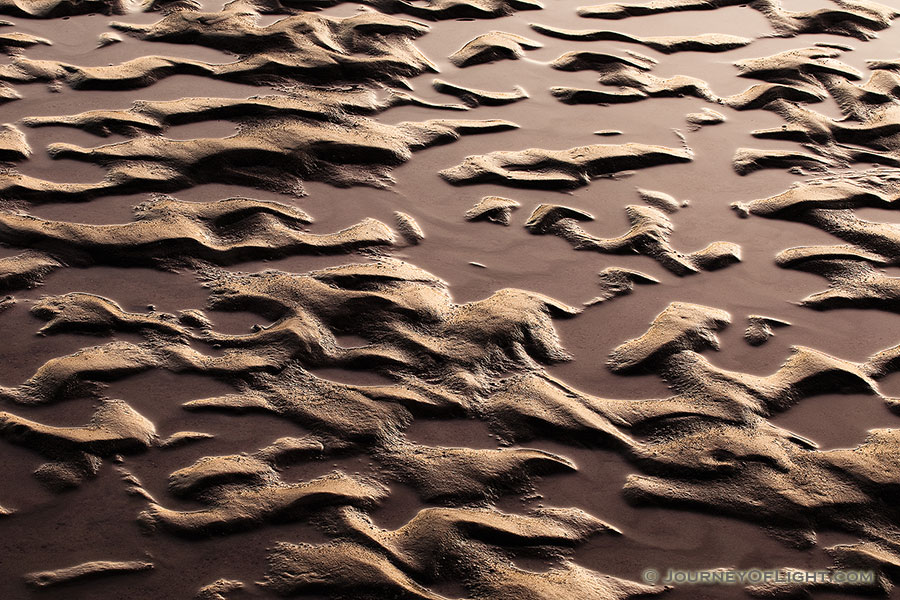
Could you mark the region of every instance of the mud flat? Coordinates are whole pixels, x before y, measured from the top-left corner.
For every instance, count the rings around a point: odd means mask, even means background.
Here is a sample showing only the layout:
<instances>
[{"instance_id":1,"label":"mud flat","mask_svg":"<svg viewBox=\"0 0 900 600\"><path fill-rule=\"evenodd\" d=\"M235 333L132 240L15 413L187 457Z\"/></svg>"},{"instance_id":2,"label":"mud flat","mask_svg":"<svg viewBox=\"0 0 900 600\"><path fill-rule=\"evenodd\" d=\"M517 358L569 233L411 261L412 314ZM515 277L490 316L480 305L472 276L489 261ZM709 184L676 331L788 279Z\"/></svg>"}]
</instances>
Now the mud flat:
<instances>
[{"instance_id":1,"label":"mud flat","mask_svg":"<svg viewBox=\"0 0 900 600\"><path fill-rule=\"evenodd\" d=\"M501 600L680 598L896 597L900 574L900 461L900 235L895 214L900 196L900 83L895 8L865 0L822 2L656 0L585 6L573 0L550 4L518 0L224 1L0 1L0 193L0 478L0 598L389 598ZM810 581L696 588L645 578L646 570L755 568L794 570L841 568L871 572L866 582Z\"/></svg>"}]
</instances>

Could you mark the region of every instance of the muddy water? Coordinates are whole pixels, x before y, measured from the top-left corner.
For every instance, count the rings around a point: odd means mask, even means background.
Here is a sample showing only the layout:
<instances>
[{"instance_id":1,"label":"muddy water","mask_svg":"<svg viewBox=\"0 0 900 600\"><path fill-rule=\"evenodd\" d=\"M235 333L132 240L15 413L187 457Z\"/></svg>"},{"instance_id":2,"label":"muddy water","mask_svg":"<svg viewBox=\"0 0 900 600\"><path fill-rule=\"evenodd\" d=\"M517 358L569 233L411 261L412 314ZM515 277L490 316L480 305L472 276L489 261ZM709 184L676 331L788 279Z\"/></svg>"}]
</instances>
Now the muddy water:
<instances>
[{"instance_id":1,"label":"muddy water","mask_svg":"<svg viewBox=\"0 0 900 600\"><path fill-rule=\"evenodd\" d=\"M506 119L520 126L511 131L474 135L416 152L389 172L394 182L383 190L364 186L338 188L325 181L305 181L303 197L238 185L205 183L175 193L180 200L207 204L230 196L275 201L307 211L315 220L304 229L317 234L333 233L370 217L394 227L396 210L412 215L426 235L418 246L399 242L377 252L407 261L441 278L455 304L475 302L505 288L527 289L584 309L578 316L552 323L572 360L541 368L586 395L619 400L660 399L680 392L654 373L620 376L605 366L611 349L641 334L670 302L689 302L728 311L732 323L719 333L720 351L704 353L719 368L750 375L774 374L796 346L807 346L855 363L897 343L898 313L857 307L818 312L797 303L829 285L820 275L777 267L773 257L789 247L844 243L822 230L802 222L738 216L729 204L771 197L818 173L766 169L740 177L731 166L736 149L801 150L795 142L753 138L751 131L779 127L784 119L769 110L736 111L695 97L657 98L622 105L563 105L548 92L554 86L600 89L595 71L556 71L549 64L566 51L587 50L620 55L633 50L658 61L651 73L660 78L685 75L703 79L719 97L740 93L756 81L736 77L735 61L823 43L849 43L857 49L839 58L869 76L865 59L897 59L897 33L889 28L869 43L827 33L771 38L772 25L760 12L740 6L611 21L576 17L579 2L566 0L498 19L437 21L415 44L440 70L409 78L413 95L431 102L456 102L431 87L435 76L465 87L506 92L521 84L530 98L507 106L475 108L465 113L410 106L392 108L372 117L387 125L432 119ZM258 528L212 536L143 531L136 516L148 508L148 498L127 495L122 469L139 478L145 493L172 511L202 510L210 498L178 498L168 487L170 474L207 457L251 454L282 437L319 434L305 423L270 412L186 411L184 402L244 392L259 380L159 367L107 382L96 395L78 395L48 406L25 406L4 399L3 410L56 427L88 424L102 397L122 399L153 424L160 439L181 431L205 432L215 437L171 449L152 448L117 459L108 455L96 476L63 493L48 491L31 474L53 455L7 442L0 448L0 505L17 511L0 522L0 598L187 598L220 577L242 581L245 587L227 597L269 597L256 583L265 575L267 551L277 542L327 544L335 537L317 527L319 516L267 520ZM571 561L596 572L639 582L644 568L790 567L823 568L833 564L823 548L864 538L822 521L817 545L801 551L772 533L769 522L728 517L721 510L637 506L623 497L626 477L641 470L619 453L537 439L522 445L566 457L578 471L533 478L530 490L512 493L494 490L469 506L521 513L542 507L577 507L618 528L620 536L599 535L573 550ZM276 320L261 310L210 310L207 290L190 265L167 270L112 267L97 263L83 268L63 268L48 274L39 288L11 291L17 304L0 315L5 342L0 349L0 385L16 387L51 359L110 342L157 343L145 332L117 331L103 337L72 330L45 337L34 335L44 322L28 311L42 297L80 291L114 300L125 312L151 314L203 308L218 334L247 334ZM195 96L242 98L273 93L273 88L176 74L138 90L83 91L42 83L15 84L23 99L0 106L4 121L23 129L34 155L16 167L23 175L58 183L94 183L106 177L110 164L52 159L44 150L55 141L90 147L127 141L121 134L102 138L68 127L26 128L24 117L73 114L93 109L126 109L136 100L172 100ZM491 183L453 187L438 174L469 156L534 148L558 150L597 144L640 143L692 149L693 162L609 174L571 191L537 190ZM559 204L589 212L595 219L581 224L590 235L612 239L630 229L624 207L641 203L638 189L663 191L690 204L672 215L671 245L686 255L720 239L741 246L741 262L720 270L678 277L648 253L606 254L577 250L557 235L535 235L523 226L538 203ZM86 15L54 20L13 19L16 31L49 38L55 44L25 49L21 56L88 67L115 64L152 54L223 64L237 58L227 50L133 39L98 49L96 39L112 20L152 24L159 13L114 16ZM820 452L863 444L869 430L896 427L900 422L878 395L842 394L825 387L769 422L817 442ZM392 465L354 446L280 469L281 485L291 485L339 471L382 482L390 494L368 513L379 528L396 529L436 502L425 501L414 485L390 475ZM755 38L751 45L722 53L686 52L667 55L634 43L564 41L536 33L529 23L572 29L607 29L638 36L724 34ZM11 194L3 203L43 219L93 225L125 224L156 189L141 193L105 196L86 202L26 202ZM402 436L409 444L492 450L509 447L473 412L465 417L416 415ZM50 590L31 591L22 581L26 573L66 567L94 560L150 560L153 571L89 579ZM459 69L448 57L473 38L491 30L519 34L544 45L520 58ZM296 274L371 258L372 253L306 253L229 264L230 271L252 272L272 268ZM598 273L609 266L634 269L660 280L598 305L582 306L600 293ZM398 374L336 365L308 369L319 380L355 386L390 386ZM464 213L481 198L493 194L518 201L509 226L464 220ZM227 138L237 131L235 122L210 120L166 129L167 139ZM789 321L766 345L751 348L742 337L750 314ZM507 558L527 572L545 572L565 561L512 550ZM469 581L422 581L436 593L452 598L472 597L477 577ZM672 598L744 598L743 589L679 589L666 593ZM705 107L722 112L726 123L693 130L684 117ZM831 96L810 107L833 119L843 115ZM889 210L858 209L857 216L883 222L897 221ZM315 14L344 17L356 14L360 7L348 2ZM343 349L366 346L367 336L348 335L335 338ZM883 396L900 397L897 374L880 381ZM194 339L189 347L207 356L222 356L222 349ZM442 370L415 374L417 379L441 387ZM361 581L355 593L394 597ZM237 153L232 161L251 170L265 166ZM787 10L818 9L818 2L784 2ZM621 130L621 136L597 137L595 130ZM271 24L283 15L265 15L258 23ZM220 11L222 2L207 2L205 9ZM411 320L410 330L428 327Z\"/></svg>"}]
</instances>

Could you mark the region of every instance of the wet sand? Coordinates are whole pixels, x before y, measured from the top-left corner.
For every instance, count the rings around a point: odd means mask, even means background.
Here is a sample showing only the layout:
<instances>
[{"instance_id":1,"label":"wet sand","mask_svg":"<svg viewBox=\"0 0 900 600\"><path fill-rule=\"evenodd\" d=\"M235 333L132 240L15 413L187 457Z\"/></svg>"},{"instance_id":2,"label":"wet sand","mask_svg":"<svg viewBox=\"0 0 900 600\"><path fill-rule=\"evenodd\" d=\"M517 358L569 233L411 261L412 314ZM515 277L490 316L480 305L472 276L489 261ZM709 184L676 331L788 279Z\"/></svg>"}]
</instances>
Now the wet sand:
<instances>
[{"instance_id":1,"label":"wet sand","mask_svg":"<svg viewBox=\"0 0 900 600\"><path fill-rule=\"evenodd\" d=\"M340 3L257 0L146 3L56 0L39 4L0 0L3 87L0 193L0 478L0 598L426 598L516 599L897 597L900 391L900 235L894 214L900 194L900 77L894 7L863 1L653 2L587 6L582 0L537 4L516 0ZM877 577L868 585L663 587L641 577L644 570L750 568L870 569Z\"/></svg>"}]
</instances>

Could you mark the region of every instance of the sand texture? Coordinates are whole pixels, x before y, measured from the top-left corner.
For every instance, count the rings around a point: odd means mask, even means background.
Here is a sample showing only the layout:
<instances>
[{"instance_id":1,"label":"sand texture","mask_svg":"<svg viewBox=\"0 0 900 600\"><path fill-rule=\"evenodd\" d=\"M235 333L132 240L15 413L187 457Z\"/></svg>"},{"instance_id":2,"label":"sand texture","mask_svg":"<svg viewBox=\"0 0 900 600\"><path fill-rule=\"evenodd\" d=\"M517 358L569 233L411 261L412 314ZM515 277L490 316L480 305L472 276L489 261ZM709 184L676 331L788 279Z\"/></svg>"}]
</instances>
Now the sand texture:
<instances>
[{"instance_id":1,"label":"sand texture","mask_svg":"<svg viewBox=\"0 0 900 600\"><path fill-rule=\"evenodd\" d=\"M0 0L0 522L0 600L137 599L577 600L900 597L900 223L900 42L897 0L643 0L588 6L565 0ZM793 577L704 586L660 579L671 569L724 571L770 568ZM808 579L807 572L851 568L868 574L864 580Z\"/></svg>"}]
</instances>

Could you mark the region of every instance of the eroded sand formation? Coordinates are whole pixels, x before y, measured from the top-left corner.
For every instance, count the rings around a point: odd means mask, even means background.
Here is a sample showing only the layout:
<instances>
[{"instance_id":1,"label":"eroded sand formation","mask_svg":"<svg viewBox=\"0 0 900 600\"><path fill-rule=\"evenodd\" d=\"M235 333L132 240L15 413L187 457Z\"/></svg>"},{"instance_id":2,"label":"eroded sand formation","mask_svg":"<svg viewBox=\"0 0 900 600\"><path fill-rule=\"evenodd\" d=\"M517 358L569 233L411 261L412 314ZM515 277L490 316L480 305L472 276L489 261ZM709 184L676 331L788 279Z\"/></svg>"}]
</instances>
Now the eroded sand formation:
<instances>
[{"instance_id":1,"label":"eroded sand formation","mask_svg":"<svg viewBox=\"0 0 900 600\"><path fill-rule=\"evenodd\" d=\"M511 220L512 211L520 207L520 203L511 199L495 196L487 196L478 201L474 206L465 213L465 218L471 221L482 220L486 220L503 225L509 225Z\"/></svg>"},{"instance_id":2,"label":"eroded sand formation","mask_svg":"<svg viewBox=\"0 0 900 600\"><path fill-rule=\"evenodd\" d=\"M532 0L436 0L425 5L411 2L407 0L370 0L365 3L387 13L403 13L419 18L431 20L460 19L488 19L506 16L518 11L543 9L543 5L539 2ZM338 4L343 0L316 0L309 2L302 0L233 0L226 4L224 8L249 8L265 14L288 14L301 13L305 10L313 10Z\"/></svg>"},{"instance_id":3,"label":"eroded sand formation","mask_svg":"<svg viewBox=\"0 0 900 600\"><path fill-rule=\"evenodd\" d=\"M511 186L556 189L566 189L587 185L592 179L628 170L666 164L688 162L693 158L690 150L640 144L603 145L599 144L560 151L533 148L521 151L501 151L488 154L468 157L460 165L440 171L441 176L452 184L469 184L495 182Z\"/></svg>"},{"instance_id":4,"label":"eroded sand formation","mask_svg":"<svg viewBox=\"0 0 900 600\"><path fill-rule=\"evenodd\" d=\"M844 361L809 348L797 347L778 372L766 378L718 369L698 353L718 346L716 332L728 325L728 314L703 306L673 304L659 315L647 333L614 349L608 364L614 372L651 371L665 379L677 395L666 402L684 402L677 428L635 452L635 458L648 475L631 475L624 491L634 502L667 503L715 510L744 518L778 524L782 535L801 545L815 544L817 530L835 528L860 536L860 543L832 547L833 555L855 555L856 561L838 560L838 564L871 567L881 574L870 588L882 592L890 588L888 571L896 560L897 540L889 523L895 518L889 499L897 465L889 449L897 435L895 429L875 429L859 447L820 452L813 443L761 419L807 398L835 389L845 393L879 393L870 375L886 373L878 355L861 364ZM667 417L655 417L649 427L663 429ZM694 443L700 436L706 441L699 446Z\"/></svg>"},{"instance_id":5,"label":"eroded sand formation","mask_svg":"<svg viewBox=\"0 0 900 600\"><path fill-rule=\"evenodd\" d=\"M754 40L750 38L721 34L703 34L691 36L649 36L645 37L633 36L609 30L568 30L532 24L532 28L536 31L547 36L576 41L617 41L633 43L642 45L665 54L687 51L722 52L748 45Z\"/></svg>"},{"instance_id":6,"label":"eroded sand formation","mask_svg":"<svg viewBox=\"0 0 900 600\"><path fill-rule=\"evenodd\" d=\"M126 0L42 0L35 2L24 0L1 0L0 5L0 14L31 19L48 18L63 18L74 15L81 15L95 13L108 14L120 14L137 10L143 10L152 11L176 7L185 8L196 8L200 6L191 0L140 0L133 2Z\"/></svg>"},{"instance_id":7,"label":"eroded sand formation","mask_svg":"<svg viewBox=\"0 0 900 600\"><path fill-rule=\"evenodd\" d=\"M2 598L187 597L216 600L280 596L502 600L625 599L654 596L697 597L694 591L639 580L643 566L728 568L747 561L720 522L770 533L772 547L804 563L874 571L867 584L774 583L720 591L778 599L827 592L889 596L900 579L897 491L900 350L889 320L873 325L854 312L853 344L838 347L841 308L900 313L900 231L890 217L900 195L900 62L876 44L889 38L897 9L863 0L835 0L826 8L786 7L776 0L749 1L741 23L739 1L658 0L577 8L580 17L610 20L700 10L723 16L687 33L584 26L574 6L545 8L527 0L370 0L355 8L337 0L136 1L0 0L0 13L17 20L0 34L0 104L11 111L0 129L0 325L8 333L0 393L0 466L0 553L21 559L0 562ZM865 434L835 444L804 433L800 416L836 397L885 409ZM784 287L779 268L818 274L830 287L812 295ZM799 180L780 195L764 182L768 168ZM85 50L56 19L90 23ZM619 144L590 144L590 132L623 138ZM707 166L723 156L733 169L713 176ZM727 330L737 317L748 323L742 340ZM706 68L743 78L732 83L705 74ZM752 149L735 131L774 145ZM835 42L834 35L859 39L859 48ZM446 118L449 111L472 111L473 119ZM550 10L572 13L567 23L551 18ZM665 146L673 128L683 144ZM88 135L111 138L91 148ZM768 28L754 32L749 14Z\"/></svg>"},{"instance_id":8,"label":"eroded sand formation","mask_svg":"<svg viewBox=\"0 0 900 600\"><path fill-rule=\"evenodd\" d=\"M881 272L877 268L897 265L900 234L896 224L873 222L856 217L851 209L865 207L892 208L898 196L897 174L889 170L874 170L866 172L849 172L843 175L804 182L779 195L745 204L739 203L734 206L740 213L803 222L823 230L844 242L829 246L811 246L790 248L780 253L775 260L781 267L806 271L823 276L831 284L829 289L802 299L804 305L823 310L842 307L877 308L897 312L900 295L900 279Z\"/></svg>"},{"instance_id":9,"label":"eroded sand formation","mask_svg":"<svg viewBox=\"0 0 900 600\"><path fill-rule=\"evenodd\" d=\"M636 16L642 16L672 12L698 10L712 10L729 6L744 5L760 12L768 19L776 34L790 36L805 33L828 33L853 37L863 40L871 39L876 33L889 27L891 21L898 16L898 12L889 6L864 0L835 0L837 7L806 11L786 11L779 0L756 0L746 3L741 0L656 0L644 4L615 3L579 8L579 16L602 19L619 19Z\"/></svg>"},{"instance_id":10,"label":"eroded sand formation","mask_svg":"<svg viewBox=\"0 0 900 600\"><path fill-rule=\"evenodd\" d=\"M102 576L119 573L129 573L145 571L153 568L153 563L141 561L124 561L120 562L106 561L98 561L56 570L27 574L26 579L29 585L39 588L63 584L80 579Z\"/></svg>"},{"instance_id":11,"label":"eroded sand formation","mask_svg":"<svg viewBox=\"0 0 900 600\"><path fill-rule=\"evenodd\" d=\"M345 18L334 18L313 14L292 16L263 27L256 26L258 13L235 9L213 14L181 10L174 11L153 25L147 26L113 22L112 26L148 41L196 44L239 55L238 60L216 63L162 56L146 56L116 65L85 67L58 62L17 58L0 69L0 80L10 83L60 82L76 89L119 89L142 88L173 75L184 74L258 84L284 79L333 83L363 80L393 81L437 69L412 44L412 40L428 31L427 25L374 12L367 12Z\"/></svg>"},{"instance_id":12,"label":"eroded sand formation","mask_svg":"<svg viewBox=\"0 0 900 600\"><path fill-rule=\"evenodd\" d=\"M523 57L525 51L539 49L542 45L538 42L518 35L500 31L494 31L479 36L465 44L462 48L450 55L449 59L451 63L460 68L502 60L516 60Z\"/></svg>"},{"instance_id":13,"label":"eroded sand formation","mask_svg":"<svg viewBox=\"0 0 900 600\"><path fill-rule=\"evenodd\" d=\"M771 337L775 335L774 329L784 327L790 326L790 323L776 318L758 315L750 315L748 318L748 326L744 333L744 337L751 346L759 346L765 344Z\"/></svg>"},{"instance_id":14,"label":"eroded sand formation","mask_svg":"<svg viewBox=\"0 0 900 600\"><path fill-rule=\"evenodd\" d=\"M142 136L128 141L92 148L85 148L69 144L55 144L48 149L52 157L95 163L108 169L107 177L96 183L55 183L12 172L0 177L0 193L9 198L26 199L32 202L84 201L99 196L151 191L167 192L215 182L254 187L286 193L303 194L303 181L324 181L339 186L364 185L385 186L391 182L390 169L409 160L412 151L455 140L462 134L483 133L513 129L517 125L507 121L434 120L417 123L401 123L396 126L383 125L371 119L347 116L342 128L336 127L328 120L271 116L242 126L230 137L177 140L154 136Z\"/></svg>"},{"instance_id":15,"label":"eroded sand formation","mask_svg":"<svg viewBox=\"0 0 900 600\"><path fill-rule=\"evenodd\" d=\"M28 252L7 259L7 276L3 286L6 291L35 285L54 268L100 264L165 268L204 263L224 265L251 260L306 253L344 253L359 249L391 245L396 238L388 226L371 218L336 233L320 235L307 233L301 228L312 220L306 213L283 204L242 198L233 198L203 204L183 202L167 197L159 197L135 208L136 221L120 225L95 225L50 221L13 212L0 212L0 229L8 247L30 248ZM34 249L45 254L33 254Z\"/></svg>"},{"instance_id":16,"label":"eroded sand formation","mask_svg":"<svg viewBox=\"0 0 900 600\"><path fill-rule=\"evenodd\" d=\"M491 510L465 509L424 509L401 528L391 531L379 528L361 514L347 509L342 516L343 524L357 540L326 545L283 544L271 554L269 574L263 584L283 594L310 589L331 592L378 591L383 594L434 600L446 597L432 592L415 583L410 574L433 582L461 578L475 582L473 598L546 598L573 593L585 598L625 598L656 593L663 590L614 578L604 577L570 563L559 569L543 573L535 573L504 563L500 546L514 547L539 555L543 552L565 550L583 543L593 536L616 531L604 523L580 511L557 509L542 510L528 516L507 514ZM358 575L348 578L347 571Z\"/></svg>"},{"instance_id":17,"label":"eroded sand formation","mask_svg":"<svg viewBox=\"0 0 900 600\"><path fill-rule=\"evenodd\" d=\"M625 234L615 238L599 238L588 233L576 222L594 219L590 214L562 206L542 204L535 209L525 226L534 234L551 234L559 236L571 243L575 249L614 254L640 254L648 256L676 275L685 275L703 270L716 270L740 261L741 254L739 245L729 242L717 241L700 250L687 254L674 250L668 239L673 231L672 221L662 212L652 207L632 205L626 207L625 211L631 226Z\"/></svg>"}]
</instances>

